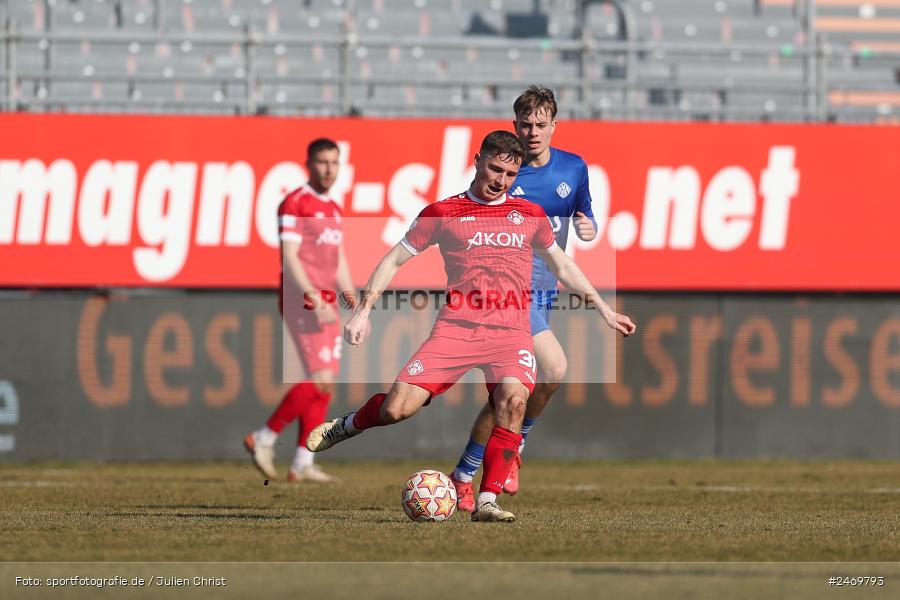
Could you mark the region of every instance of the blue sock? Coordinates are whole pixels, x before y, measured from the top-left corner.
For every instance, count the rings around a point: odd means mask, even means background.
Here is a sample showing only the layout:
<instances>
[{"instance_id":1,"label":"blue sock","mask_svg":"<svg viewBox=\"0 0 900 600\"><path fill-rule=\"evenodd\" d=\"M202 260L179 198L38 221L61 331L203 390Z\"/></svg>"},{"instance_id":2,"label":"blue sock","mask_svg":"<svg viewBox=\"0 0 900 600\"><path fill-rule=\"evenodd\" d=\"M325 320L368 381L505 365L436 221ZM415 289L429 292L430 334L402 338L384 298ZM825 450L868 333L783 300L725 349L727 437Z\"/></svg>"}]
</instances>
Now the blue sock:
<instances>
[{"instance_id":1,"label":"blue sock","mask_svg":"<svg viewBox=\"0 0 900 600\"><path fill-rule=\"evenodd\" d=\"M529 418L525 417L523 421L522 430L521 429L522 440L520 444L519 451L521 453L524 447L527 436L530 432L537 418Z\"/></svg>"},{"instance_id":2,"label":"blue sock","mask_svg":"<svg viewBox=\"0 0 900 600\"><path fill-rule=\"evenodd\" d=\"M472 481L476 472L483 462L485 446L478 443L470 438L460 458L455 470L455 477L461 481Z\"/></svg>"}]
</instances>

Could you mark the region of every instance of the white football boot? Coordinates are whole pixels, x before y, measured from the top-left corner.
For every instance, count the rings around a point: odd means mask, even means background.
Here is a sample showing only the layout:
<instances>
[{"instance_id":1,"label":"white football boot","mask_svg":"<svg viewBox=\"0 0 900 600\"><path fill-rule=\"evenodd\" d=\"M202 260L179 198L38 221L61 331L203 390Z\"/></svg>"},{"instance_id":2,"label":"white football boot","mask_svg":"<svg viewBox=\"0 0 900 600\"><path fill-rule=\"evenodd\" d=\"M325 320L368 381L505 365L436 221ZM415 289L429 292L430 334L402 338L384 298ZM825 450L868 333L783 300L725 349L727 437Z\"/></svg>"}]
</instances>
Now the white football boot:
<instances>
[{"instance_id":1,"label":"white football boot","mask_svg":"<svg viewBox=\"0 0 900 600\"><path fill-rule=\"evenodd\" d=\"M353 437L347 431L344 425L344 419L352 412L319 425L308 434L306 445L307 449L312 452L320 452L328 449L340 442Z\"/></svg>"},{"instance_id":2,"label":"white football boot","mask_svg":"<svg viewBox=\"0 0 900 600\"><path fill-rule=\"evenodd\" d=\"M508 511L503 510L494 502L486 502L481 505L472 513L471 518L472 522L497 522L508 523L513 522L517 519L514 514Z\"/></svg>"},{"instance_id":3,"label":"white football boot","mask_svg":"<svg viewBox=\"0 0 900 600\"><path fill-rule=\"evenodd\" d=\"M253 462L257 469L268 479L273 480L278 476L274 464L274 447L270 445L265 445L259 442L256 431L247 435L244 440L244 448L251 454Z\"/></svg>"}]
</instances>

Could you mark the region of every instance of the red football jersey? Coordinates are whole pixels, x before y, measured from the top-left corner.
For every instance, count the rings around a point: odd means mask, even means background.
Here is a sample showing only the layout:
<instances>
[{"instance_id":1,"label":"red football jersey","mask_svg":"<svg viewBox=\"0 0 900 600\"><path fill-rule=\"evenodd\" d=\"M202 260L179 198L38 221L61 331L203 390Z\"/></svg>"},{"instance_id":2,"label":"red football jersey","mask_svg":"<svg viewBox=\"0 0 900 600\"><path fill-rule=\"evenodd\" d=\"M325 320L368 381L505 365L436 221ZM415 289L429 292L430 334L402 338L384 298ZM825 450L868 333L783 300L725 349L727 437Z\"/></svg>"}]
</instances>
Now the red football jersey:
<instances>
[{"instance_id":1,"label":"red football jersey","mask_svg":"<svg viewBox=\"0 0 900 600\"><path fill-rule=\"evenodd\" d=\"M338 264L339 250L342 241L341 212L336 203L327 196L319 194L308 185L304 185L286 196L278 208L279 234L281 240L292 240L300 242L298 254L302 265L314 287L319 290L336 290L336 276Z\"/></svg>"},{"instance_id":2,"label":"red football jersey","mask_svg":"<svg viewBox=\"0 0 900 600\"><path fill-rule=\"evenodd\" d=\"M540 205L521 198L506 196L489 203L466 192L432 204L421 211L401 242L414 255L436 243L440 248L448 281L447 304L442 308L438 318L483 325L525 329L530 328L528 316L532 269L532 249L553 251L556 245L551 225Z\"/></svg>"}]
</instances>

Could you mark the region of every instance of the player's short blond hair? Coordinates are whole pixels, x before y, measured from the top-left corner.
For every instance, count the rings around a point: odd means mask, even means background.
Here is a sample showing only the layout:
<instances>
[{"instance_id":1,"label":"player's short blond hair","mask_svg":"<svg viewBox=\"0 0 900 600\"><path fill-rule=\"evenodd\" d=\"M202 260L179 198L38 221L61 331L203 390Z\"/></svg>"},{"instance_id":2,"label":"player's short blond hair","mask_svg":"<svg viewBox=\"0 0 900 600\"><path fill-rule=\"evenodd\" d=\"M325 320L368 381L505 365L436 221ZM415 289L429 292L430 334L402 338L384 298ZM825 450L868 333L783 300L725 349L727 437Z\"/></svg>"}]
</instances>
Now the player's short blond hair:
<instances>
[{"instance_id":1,"label":"player's short blond hair","mask_svg":"<svg viewBox=\"0 0 900 600\"><path fill-rule=\"evenodd\" d=\"M558 108L554 93L551 89L537 85L531 85L523 93L518 96L513 105L514 113L517 119L528 116L541 110L547 110L553 120L556 118Z\"/></svg>"},{"instance_id":2,"label":"player's short blond hair","mask_svg":"<svg viewBox=\"0 0 900 600\"><path fill-rule=\"evenodd\" d=\"M525 148L516 136L509 131L499 130L495 130L487 135L483 140L479 152L479 156L483 159L492 158L498 156L505 159L507 158L513 160L514 162L521 163L525 156Z\"/></svg>"}]
</instances>

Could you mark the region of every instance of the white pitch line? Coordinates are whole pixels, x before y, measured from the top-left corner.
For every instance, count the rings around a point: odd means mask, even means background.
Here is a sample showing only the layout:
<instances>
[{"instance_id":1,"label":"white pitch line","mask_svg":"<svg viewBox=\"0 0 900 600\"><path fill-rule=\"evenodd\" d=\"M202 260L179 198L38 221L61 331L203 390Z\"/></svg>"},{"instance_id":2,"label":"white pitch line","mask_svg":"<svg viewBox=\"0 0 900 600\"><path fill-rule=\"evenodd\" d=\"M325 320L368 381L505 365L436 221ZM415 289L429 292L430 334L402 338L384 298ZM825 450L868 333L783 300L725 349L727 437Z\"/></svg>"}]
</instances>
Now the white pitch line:
<instances>
[{"instance_id":1,"label":"white pitch line","mask_svg":"<svg viewBox=\"0 0 900 600\"><path fill-rule=\"evenodd\" d=\"M0 486L5 487L73 487L87 484L78 482L68 481L38 480L0 480Z\"/></svg>"}]
</instances>

